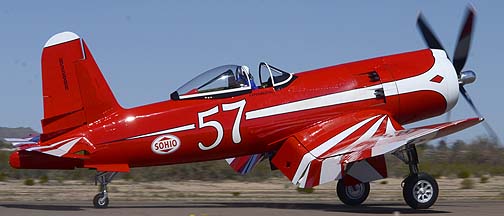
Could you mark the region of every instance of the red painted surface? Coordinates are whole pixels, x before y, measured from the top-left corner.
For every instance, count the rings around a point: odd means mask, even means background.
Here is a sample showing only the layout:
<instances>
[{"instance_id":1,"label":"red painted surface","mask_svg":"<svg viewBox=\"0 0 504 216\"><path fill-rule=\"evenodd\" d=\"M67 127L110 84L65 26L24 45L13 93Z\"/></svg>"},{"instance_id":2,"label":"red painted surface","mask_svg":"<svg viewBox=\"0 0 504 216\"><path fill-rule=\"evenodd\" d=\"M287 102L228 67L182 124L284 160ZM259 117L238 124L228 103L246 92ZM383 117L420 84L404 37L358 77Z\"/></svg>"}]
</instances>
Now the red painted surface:
<instances>
[{"instance_id":1,"label":"red painted surface","mask_svg":"<svg viewBox=\"0 0 504 216\"><path fill-rule=\"evenodd\" d=\"M303 72L295 74L295 79L287 85L277 89L270 87L235 96L224 98L172 100L126 109L122 108L116 101L86 45L76 39L65 43L45 48L42 55L42 69L44 104L43 132L41 141L37 146L42 148L31 151L27 148L11 154L11 166L17 168L64 169L78 167L94 168L103 171L128 171L130 167L137 167L183 163L221 159L274 151L282 152L272 162L278 161L285 176L292 178L303 155L336 134L373 115L387 115L394 119L393 128L402 128L402 124L413 122L439 115L445 112L447 105L445 97L436 91L424 90L405 93L399 93L395 83L400 80L417 77L431 69L435 62L431 50L423 50L365 60ZM376 86L383 88L385 84L388 89L386 96L354 100L335 105L330 105L253 119L246 119L246 113L285 104L290 104L319 97ZM151 149L154 140L164 134L169 134L179 139L178 148L168 154L158 154ZM337 146L330 150L335 151L348 145L379 119L375 119L357 131L345 145ZM218 130L211 123L222 125L222 139L215 148L208 150L200 149L199 145L210 146L218 137ZM240 116L239 109L224 110L223 104L233 104L240 101L246 101ZM240 141L235 143L233 135L237 117L240 121L239 128ZM307 178L308 185L316 185L320 178L320 173ZM187 130L146 135L180 127L189 127ZM216 108L217 112L202 119L198 115ZM45 154L50 151L56 155L61 149L66 150L58 157ZM321 163L314 163L312 170L320 169ZM363 151L364 158L369 156L370 152ZM375 72L378 79L370 78ZM240 166L247 161L239 161ZM377 133L384 133L382 128ZM359 94L350 96L358 98Z\"/></svg>"}]
</instances>

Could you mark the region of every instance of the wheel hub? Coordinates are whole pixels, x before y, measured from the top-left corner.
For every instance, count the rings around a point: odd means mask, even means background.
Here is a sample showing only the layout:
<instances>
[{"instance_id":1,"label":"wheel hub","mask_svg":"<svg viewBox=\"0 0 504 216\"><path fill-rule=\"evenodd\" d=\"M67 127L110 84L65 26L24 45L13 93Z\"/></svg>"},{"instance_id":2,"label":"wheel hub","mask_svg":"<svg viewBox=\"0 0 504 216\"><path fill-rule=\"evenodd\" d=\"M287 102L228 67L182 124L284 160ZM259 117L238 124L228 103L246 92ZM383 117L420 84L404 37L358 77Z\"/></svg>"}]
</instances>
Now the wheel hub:
<instances>
[{"instance_id":1,"label":"wheel hub","mask_svg":"<svg viewBox=\"0 0 504 216\"><path fill-rule=\"evenodd\" d=\"M355 184L357 185L347 186L346 189L347 190L345 190L348 197L353 199L357 199L363 196L365 188L364 187L362 184Z\"/></svg>"},{"instance_id":2,"label":"wheel hub","mask_svg":"<svg viewBox=\"0 0 504 216\"><path fill-rule=\"evenodd\" d=\"M430 201L433 196L433 187L431 183L427 181L423 180L419 180L415 185L413 189L413 196L417 202L422 203L426 203Z\"/></svg>"}]
</instances>

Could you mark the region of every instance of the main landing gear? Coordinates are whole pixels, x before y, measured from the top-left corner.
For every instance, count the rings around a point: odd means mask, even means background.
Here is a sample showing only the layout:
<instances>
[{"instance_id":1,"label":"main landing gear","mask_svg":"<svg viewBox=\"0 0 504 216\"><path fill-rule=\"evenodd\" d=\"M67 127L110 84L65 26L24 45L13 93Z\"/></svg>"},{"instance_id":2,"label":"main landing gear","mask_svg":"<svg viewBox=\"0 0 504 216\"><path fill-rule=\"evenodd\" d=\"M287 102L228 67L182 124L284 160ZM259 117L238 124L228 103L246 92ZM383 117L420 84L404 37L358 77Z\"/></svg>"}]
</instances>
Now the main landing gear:
<instances>
[{"instance_id":1,"label":"main landing gear","mask_svg":"<svg viewBox=\"0 0 504 216\"><path fill-rule=\"evenodd\" d=\"M337 190L337 194L339 198L344 204L352 206L356 206L362 204L367 198L369 194L370 190L370 184L368 183L360 183L353 185L349 186L345 186L343 182L344 182L342 178L341 180L338 181L336 189Z\"/></svg>"},{"instance_id":2,"label":"main landing gear","mask_svg":"<svg viewBox=\"0 0 504 216\"><path fill-rule=\"evenodd\" d=\"M100 193L99 193L94 196L93 203L95 208L106 208L108 207L109 201L107 190L107 186L117 174L117 172L99 172L95 177L95 185L100 182Z\"/></svg>"},{"instance_id":3,"label":"main landing gear","mask_svg":"<svg viewBox=\"0 0 504 216\"><path fill-rule=\"evenodd\" d=\"M402 181L403 197L406 203L413 209L426 209L432 206L436 202L439 191L437 182L433 177L423 172L419 172L418 165L418 157L415 145L411 144L406 146L406 148L399 151L394 152L393 155L400 159L409 166L409 176ZM347 205L354 206L362 204L369 195L370 187L369 183L361 183L346 186L343 179L340 179L337 184L336 191L337 189L337 194L340 200Z\"/></svg>"},{"instance_id":4,"label":"main landing gear","mask_svg":"<svg viewBox=\"0 0 504 216\"><path fill-rule=\"evenodd\" d=\"M404 179L402 183L403 191L403 197L405 201L411 208L416 209L426 209L432 206L436 201L438 196L439 190L438 185L435 179L431 176L423 172L419 172L418 165L418 157L415 145L407 145L405 149L400 151L394 152L393 155L395 156L407 164L408 164L410 173L408 177Z\"/></svg>"}]
</instances>

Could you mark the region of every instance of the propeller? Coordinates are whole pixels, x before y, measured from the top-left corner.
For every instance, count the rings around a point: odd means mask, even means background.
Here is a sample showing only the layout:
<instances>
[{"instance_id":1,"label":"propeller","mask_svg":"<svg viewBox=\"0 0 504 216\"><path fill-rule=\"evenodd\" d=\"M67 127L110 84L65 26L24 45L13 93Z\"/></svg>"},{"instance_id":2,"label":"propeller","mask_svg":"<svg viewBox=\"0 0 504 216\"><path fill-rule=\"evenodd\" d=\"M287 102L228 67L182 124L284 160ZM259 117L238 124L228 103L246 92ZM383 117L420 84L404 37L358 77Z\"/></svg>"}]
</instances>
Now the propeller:
<instances>
[{"instance_id":1,"label":"propeller","mask_svg":"<svg viewBox=\"0 0 504 216\"><path fill-rule=\"evenodd\" d=\"M471 43L472 33L474 24L475 12L473 7L469 6L466 11L463 25L460 31L453 57L452 62L459 80L459 91L471 107L478 117L483 118L473 101L464 87L464 85L474 82L476 78L476 74L472 71L462 71L462 70L466 63ZM440 49L446 51L434 33L422 14L420 13L417 19L417 26L422 34L425 41L429 48L434 49ZM498 143L500 143L498 136L488 122L484 121L482 122L487 132L492 139ZM450 112L446 115L450 118Z\"/></svg>"}]
</instances>

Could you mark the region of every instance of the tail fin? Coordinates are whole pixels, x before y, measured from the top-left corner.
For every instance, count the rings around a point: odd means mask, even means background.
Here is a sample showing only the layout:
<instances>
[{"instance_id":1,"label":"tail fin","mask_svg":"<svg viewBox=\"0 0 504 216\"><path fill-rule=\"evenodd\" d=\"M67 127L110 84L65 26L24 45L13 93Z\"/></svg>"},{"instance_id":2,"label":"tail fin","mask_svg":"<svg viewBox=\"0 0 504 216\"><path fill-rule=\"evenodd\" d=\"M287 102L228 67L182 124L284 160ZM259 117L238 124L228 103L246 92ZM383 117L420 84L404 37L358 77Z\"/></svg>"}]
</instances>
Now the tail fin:
<instances>
[{"instance_id":1,"label":"tail fin","mask_svg":"<svg viewBox=\"0 0 504 216\"><path fill-rule=\"evenodd\" d=\"M56 135L94 121L98 120L108 114L122 109L117 102L84 41L77 35L71 32L62 32L51 37L45 45L42 54L42 67L44 118L42 122L43 135L47 135L52 134Z\"/></svg>"}]
</instances>

